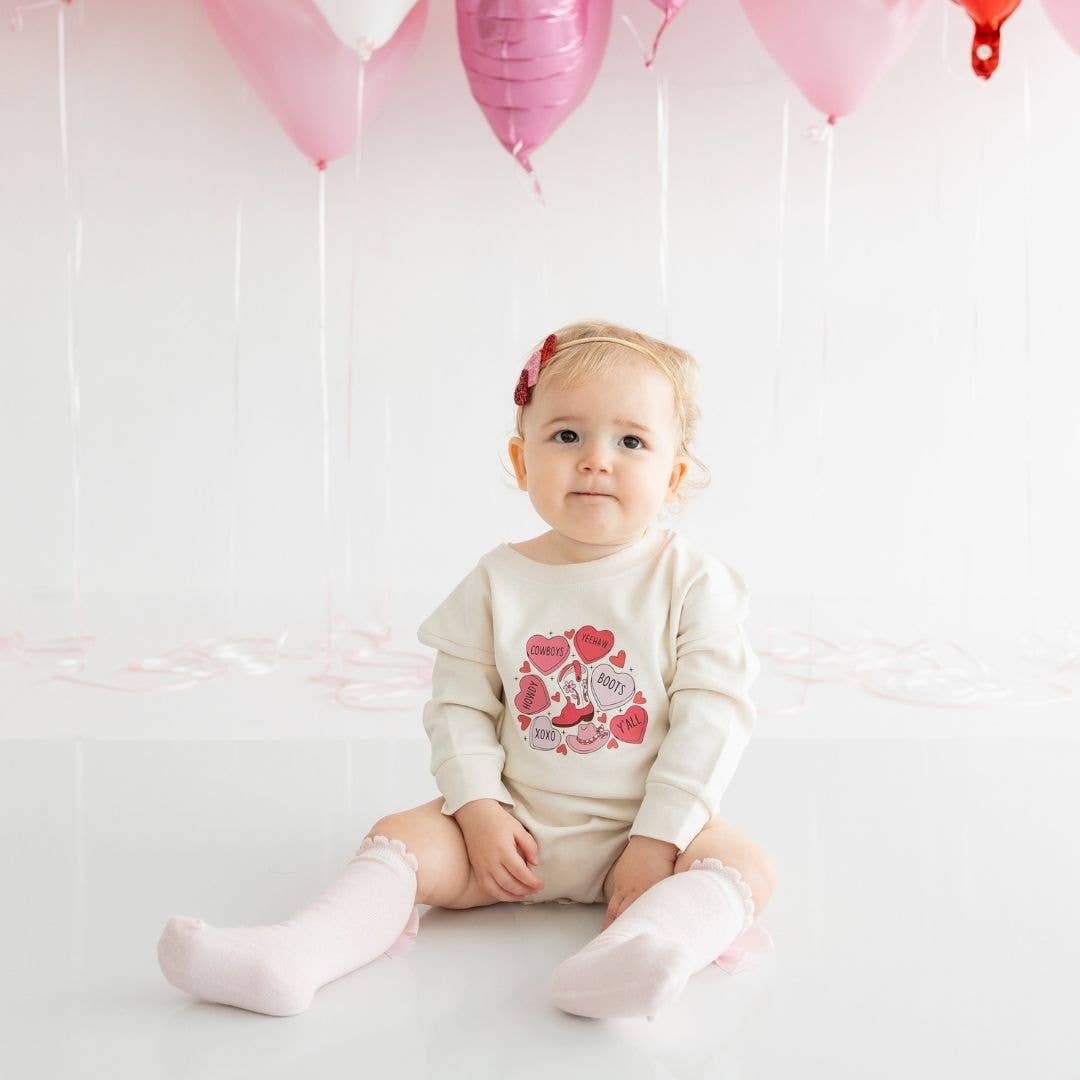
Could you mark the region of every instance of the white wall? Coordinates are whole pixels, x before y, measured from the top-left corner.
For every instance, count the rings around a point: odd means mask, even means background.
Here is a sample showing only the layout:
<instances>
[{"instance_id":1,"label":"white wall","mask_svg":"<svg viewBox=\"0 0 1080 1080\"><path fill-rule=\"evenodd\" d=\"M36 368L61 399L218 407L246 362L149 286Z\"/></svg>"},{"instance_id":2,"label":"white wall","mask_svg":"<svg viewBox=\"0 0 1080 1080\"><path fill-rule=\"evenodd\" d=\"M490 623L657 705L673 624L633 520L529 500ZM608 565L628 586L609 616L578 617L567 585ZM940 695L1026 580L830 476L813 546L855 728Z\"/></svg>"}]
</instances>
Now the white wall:
<instances>
[{"instance_id":1,"label":"white wall","mask_svg":"<svg viewBox=\"0 0 1080 1080\"><path fill-rule=\"evenodd\" d=\"M436 0L413 68L366 133L360 183L345 159L326 173L328 340L334 457L333 588L337 604L357 616L368 602L386 605L405 634L486 549L546 527L502 474L516 375L533 340L575 317L607 316L671 338L697 354L705 371L700 452L714 477L680 526L742 571L761 600L814 597L824 615L854 602L884 623L900 612L974 628L1070 618L1080 597L1075 464L1080 454L1080 334L1075 316L1080 176L1080 60L1056 36L1035 0L1021 6L1005 28L1002 67L987 85L967 69L969 21L955 4L937 4L910 54L836 132L829 264L823 262L825 145L803 135L819 119L758 44L735 0L691 0L666 37L656 69L670 84L670 306L660 300L656 87L619 15L650 33L659 13L644 0L618 1L609 50L588 100L535 157L547 204L541 209L471 99L458 57L450 2ZM195 0L75 0L67 15L67 95L73 204L83 221L74 360L81 389L79 576L88 628L104 602L137 605L153 594L202 594L226 608L231 514L238 513L236 586L242 596L273 592L289 610L319 612L326 600L318 343L317 175L245 86ZM66 335L67 216L60 151L55 10L27 11L23 31L0 33L0 507L1 631L27 620L39 599L70 589L73 569L73 496ZM343 466L354 221L360 339L353 404L353 469ZM243 207L238 456L233 458L234 233L238 199ZM790 102L785 228L780 231L781 123ZM830 335L822 380L822 314L827 300ZM1025 70L1030 80L1030 137L1024 125ZM783 269L782 331L778 342L778 269ZM345 555L346 525L352 533L352 587ZM1031 574L1026 510L1031 491Z\"/></svg>"}]
</instances>

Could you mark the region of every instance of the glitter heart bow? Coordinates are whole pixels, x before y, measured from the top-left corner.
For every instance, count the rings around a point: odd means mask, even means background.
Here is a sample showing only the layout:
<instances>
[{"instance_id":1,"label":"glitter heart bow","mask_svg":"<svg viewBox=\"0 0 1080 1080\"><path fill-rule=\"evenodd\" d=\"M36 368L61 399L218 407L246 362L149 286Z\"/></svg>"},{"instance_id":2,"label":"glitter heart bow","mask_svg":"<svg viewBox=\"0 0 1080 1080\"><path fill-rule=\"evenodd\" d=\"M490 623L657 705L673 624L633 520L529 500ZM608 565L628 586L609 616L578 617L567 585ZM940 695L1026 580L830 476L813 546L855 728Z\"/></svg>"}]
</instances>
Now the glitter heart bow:
<instances>
[{"instance_id":1,"label":"glitter heart bow","mask_svg":"<svg viewBox=\"0 0 1080 1080\"><path fill-rule=\"evenodd\" d=\"M514 403L522 407L530 402L532 394L532 390L538 379L541 368L547 364L557 349L557 338L555 334L550 334L545 340L540 350L534 352L529 358L519 377L514 393Z\"/></svg>"}]
</instances>

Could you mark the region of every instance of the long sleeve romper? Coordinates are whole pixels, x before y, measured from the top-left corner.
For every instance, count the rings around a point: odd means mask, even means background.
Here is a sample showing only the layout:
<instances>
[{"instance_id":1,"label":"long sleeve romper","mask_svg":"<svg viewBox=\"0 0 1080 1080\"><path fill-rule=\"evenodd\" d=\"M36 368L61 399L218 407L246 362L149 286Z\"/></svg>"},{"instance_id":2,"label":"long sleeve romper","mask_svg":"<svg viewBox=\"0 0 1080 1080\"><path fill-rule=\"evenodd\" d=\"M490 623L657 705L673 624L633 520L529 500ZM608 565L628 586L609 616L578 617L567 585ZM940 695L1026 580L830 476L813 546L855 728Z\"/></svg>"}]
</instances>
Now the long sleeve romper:
<instances>
[{"instance_id":1,"label":"long sleeve romper","mask_svg":"<svg viewBox=\"0 0 1080 1080\"><path fill-rule=\"evenodd\" d=\"M472 799L495 798L519 818L537 840L544 888L526 901L598 902L607 873L631 835L656 837L684 850L716 811L750 737L756 713L748 692L761 666L743 632L749 594L738 573L676 532L653 524L639 541L606 557L582 563L550 565L530 559L504 543L487 552L419 628L418 640L436 650L432 691L422 719L432 747L431 768L448 816Z\"/></svg>"}]
</instances>

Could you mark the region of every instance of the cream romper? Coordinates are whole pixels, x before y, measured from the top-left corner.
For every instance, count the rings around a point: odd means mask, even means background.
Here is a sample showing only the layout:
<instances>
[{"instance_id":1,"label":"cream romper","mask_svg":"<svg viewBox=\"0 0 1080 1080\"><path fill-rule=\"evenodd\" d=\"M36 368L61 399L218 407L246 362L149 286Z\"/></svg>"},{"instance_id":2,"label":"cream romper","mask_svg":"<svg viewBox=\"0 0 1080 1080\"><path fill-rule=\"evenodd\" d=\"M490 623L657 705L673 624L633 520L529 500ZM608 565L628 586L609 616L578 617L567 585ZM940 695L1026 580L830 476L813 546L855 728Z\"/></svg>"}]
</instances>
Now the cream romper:
<instances>
[{"instance_id":1,"label":"cream romper","mask_svg":"<svg viewBox=\"0 0 1080 1080\"><path fill-rule=\"evenodd\" d=\"M436 649L431 698L424 707L424 725L432 746L431 768L448 815L474 799L489 798L502 802L536 839L544 888L523 901L603 902L603 882L632 834L656 837L684 851L715 811L748 740L755 714L748 690L760 667L740 627L746 613L746 589L735 572L671 530L651 526L639 541L604 558L567 565L541 564L503 543L487 553L418 629L418 640Z\"/></svg>"}]
</instances>

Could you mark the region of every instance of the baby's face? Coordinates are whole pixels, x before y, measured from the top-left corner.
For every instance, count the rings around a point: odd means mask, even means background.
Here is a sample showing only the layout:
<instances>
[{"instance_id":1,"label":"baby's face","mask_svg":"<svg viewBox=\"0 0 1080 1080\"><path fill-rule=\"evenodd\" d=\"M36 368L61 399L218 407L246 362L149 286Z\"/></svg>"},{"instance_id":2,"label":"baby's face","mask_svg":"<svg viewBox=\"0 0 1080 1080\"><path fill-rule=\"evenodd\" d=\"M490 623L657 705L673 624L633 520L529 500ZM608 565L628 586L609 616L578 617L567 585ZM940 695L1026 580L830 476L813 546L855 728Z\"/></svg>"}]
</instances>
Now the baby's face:
<instances>
[{"instance_id":1,"label":"baby's face","mask_svg":"<svg viewBox=\"0 0 1080 1080\"><path fill-rule=\"evenodd\" d=\"M673 386L664 374L644 362L632 362L604 377L596 377L569 390L548 384L535 394L524 415L524 443L515 435L509 447L521 490L527 490L538 513L555 530L581 543L616 544L633 542L653 520L661 507L675 492L689 464L684 456L678 455Z\"/></svg>"}]
</instances>

